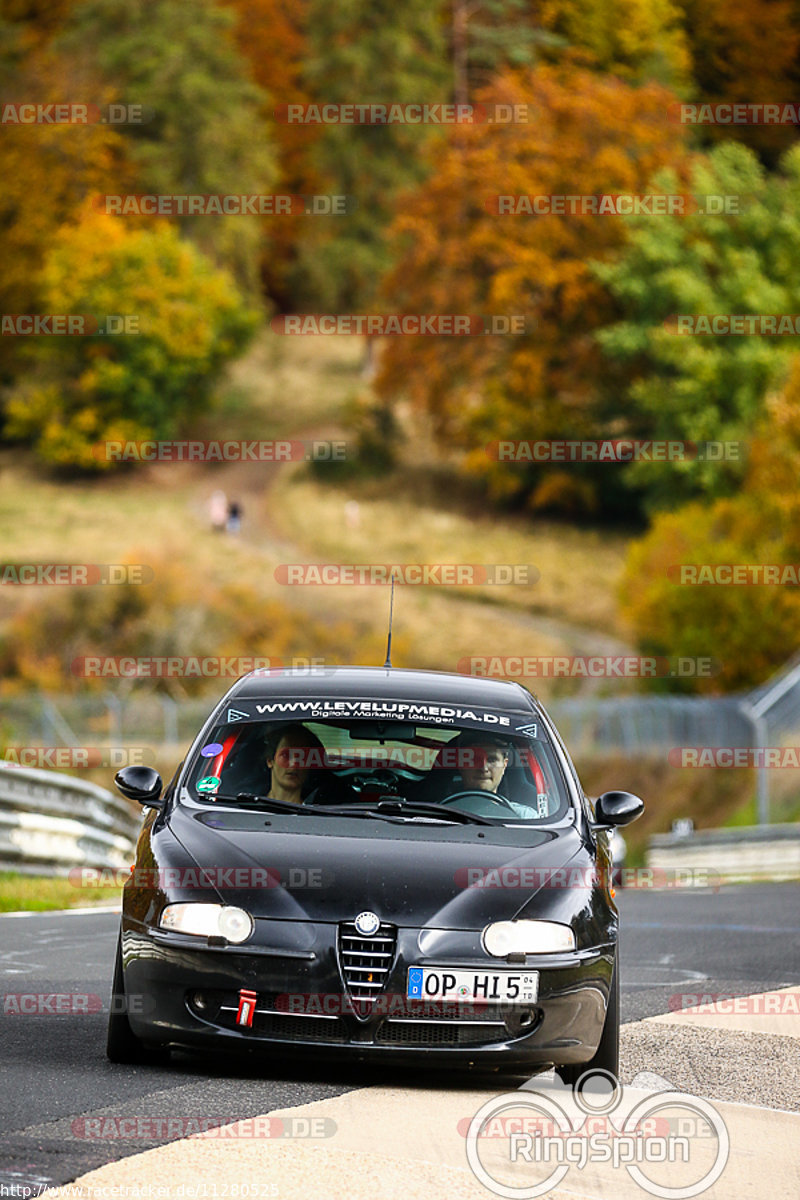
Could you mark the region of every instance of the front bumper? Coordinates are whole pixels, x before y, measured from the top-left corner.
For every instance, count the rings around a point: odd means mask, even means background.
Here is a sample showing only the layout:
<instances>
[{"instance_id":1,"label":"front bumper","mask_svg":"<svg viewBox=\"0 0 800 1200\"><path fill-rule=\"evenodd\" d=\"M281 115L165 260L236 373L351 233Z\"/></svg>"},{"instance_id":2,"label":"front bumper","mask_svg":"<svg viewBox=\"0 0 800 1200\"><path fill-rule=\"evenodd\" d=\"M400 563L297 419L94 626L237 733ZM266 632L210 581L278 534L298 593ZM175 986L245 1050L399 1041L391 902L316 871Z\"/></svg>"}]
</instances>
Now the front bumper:
<instances>
[{"instance_id":1,"label":"front bumper","mask_svg":"<svg viewBox=\"0 0 800 1200\"><path fill-rule=\"evenodd\" d=\"M123 959L126 997L141 1001L127 1006L132 1032L146 1042L224 1048L361 1061L408 1063L414 1059L433 1065L542 1067L587 1062L597 1050L605 1021L615 950L614 944L562 955L530 956L521 970L539 970L539 992L536 1004L523 1006L433 1004L405 1000L408 967L434 966L485 971L509 964L488 958L476 934L456 931L425 932L433 954L420 953L420 929L398 929L395 957L369 1014L357 1016L340 969L335 925L303 925L296 949L264 945L209 947L195 940L123 921ZM256 993L252 1027L236 1024L241 990ZM286 927L281 941L291 941Z\"/></svg>"}]
</instances>

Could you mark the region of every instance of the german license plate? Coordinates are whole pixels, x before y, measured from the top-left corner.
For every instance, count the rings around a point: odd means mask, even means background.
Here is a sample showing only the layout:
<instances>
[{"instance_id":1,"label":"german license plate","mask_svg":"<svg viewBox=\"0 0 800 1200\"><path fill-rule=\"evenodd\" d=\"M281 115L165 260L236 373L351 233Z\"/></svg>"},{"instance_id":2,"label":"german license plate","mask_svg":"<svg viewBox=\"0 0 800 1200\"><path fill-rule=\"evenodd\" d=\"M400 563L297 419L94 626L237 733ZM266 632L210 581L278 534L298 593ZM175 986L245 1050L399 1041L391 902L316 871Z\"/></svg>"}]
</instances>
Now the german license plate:
<instances>
[{"instance_id":1,"label":"german license plate","mask_svg":"<svg viewBox=\"0 0 800 1200\"><path fill-rule=\"evenodd\" d=\"M535 1003L538 993L539 972L501 970L489 972L467 970L423 967L413 967L408 970L407 999L482 1001L526 1004Z\"/></svg>"}]
</instances>

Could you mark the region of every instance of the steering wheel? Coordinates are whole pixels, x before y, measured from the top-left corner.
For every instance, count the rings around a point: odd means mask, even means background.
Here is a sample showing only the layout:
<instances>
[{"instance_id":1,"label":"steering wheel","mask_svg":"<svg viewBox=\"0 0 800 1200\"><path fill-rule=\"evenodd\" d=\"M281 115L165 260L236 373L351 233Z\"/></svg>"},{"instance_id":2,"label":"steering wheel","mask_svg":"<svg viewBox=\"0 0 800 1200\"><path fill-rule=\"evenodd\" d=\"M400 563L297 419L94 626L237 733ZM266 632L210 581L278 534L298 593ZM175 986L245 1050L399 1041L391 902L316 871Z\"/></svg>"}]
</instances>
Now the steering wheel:
<instances>
[{"instance_id":1,"label":"steering wheel","mask_svg":"<svg viewBox=\"0 0 800 1200\"><path fill-rule=\"evenodd\" d=\"M516 816L519 815L509 800L505 797L498 793L485 791L480 789L469 789L452 794L442 800L437 801L438 804L445 805L450 804L462 798L470 796L475 796L487 799L506 808Z\"/></svg>"}]
</instances>

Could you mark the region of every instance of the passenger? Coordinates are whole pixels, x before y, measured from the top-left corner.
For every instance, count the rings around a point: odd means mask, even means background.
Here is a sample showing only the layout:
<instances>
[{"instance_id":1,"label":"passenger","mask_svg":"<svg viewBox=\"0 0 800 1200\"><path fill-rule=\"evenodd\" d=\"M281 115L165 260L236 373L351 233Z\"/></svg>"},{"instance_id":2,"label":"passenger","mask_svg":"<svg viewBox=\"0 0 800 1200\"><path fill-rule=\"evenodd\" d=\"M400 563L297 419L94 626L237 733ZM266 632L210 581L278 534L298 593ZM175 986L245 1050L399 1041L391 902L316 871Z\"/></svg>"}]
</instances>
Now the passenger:
<instances>
[{"instance_id":1,"label":"passenger","mask_svg":"<svg viewBox=\"0 0 800 1200\"><path fill-rule=\"evenodd\" d=\"M268 797L288 803L303 804L303 792L313 771L322 770L325 764L325 753L323 744L317 736L301 724L295 723L275 731L266 739L266 761L270 771L271 779Z\"/></svg>"}]
</instances>

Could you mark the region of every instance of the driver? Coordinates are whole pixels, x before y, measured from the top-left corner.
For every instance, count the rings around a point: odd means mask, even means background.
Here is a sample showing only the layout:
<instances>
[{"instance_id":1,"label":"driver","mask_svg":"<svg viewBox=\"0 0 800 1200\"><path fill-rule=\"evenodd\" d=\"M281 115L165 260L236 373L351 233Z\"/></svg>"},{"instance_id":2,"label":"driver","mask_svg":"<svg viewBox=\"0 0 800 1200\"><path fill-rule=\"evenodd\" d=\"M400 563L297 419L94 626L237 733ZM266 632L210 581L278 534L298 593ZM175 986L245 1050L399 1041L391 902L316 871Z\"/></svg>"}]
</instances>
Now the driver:
<instances>
[{"instance_id":1,"label":"driver","mask_svg":"<svg viewBox=\"0 0 800 1200\"><path fill-rule=\"evenodd\" d=\"M475 762L474 766L460 766L460 772L465 790L497 791L509 762L509 752L507 747L491 741L474 742L471 738L468 743L460 745L459 749L465 760Z\"/></svg>"},{"instance_id":2,"label":"driver","mask_svg":"<svg viewBox=\"0 0 800 1200\"><path fill-rule=\"evenodd\" d=\"M271 782L268 797L288 803L303 804L303 790L313 769L322 769L325 764L325 753L323 744L315 734L297 722L271 733L266 740L266 762L270 770Z\"/></svg>"},{"instance_id":3,"label":"driver","mask_svg":"<svg viewBox=\"0 0 800 1200\"><path fill-rule=\"evenodd\" d=\"M454 744L458 747L459 757L465 763L458 768L464 790L488 792L499 796L520 816L527 819L537 818L540 814L531 807L503 795L499 790L509 763L510 753L510 743L501 740L474 734L461 734Z\"/></svg>"}]
</instances>

